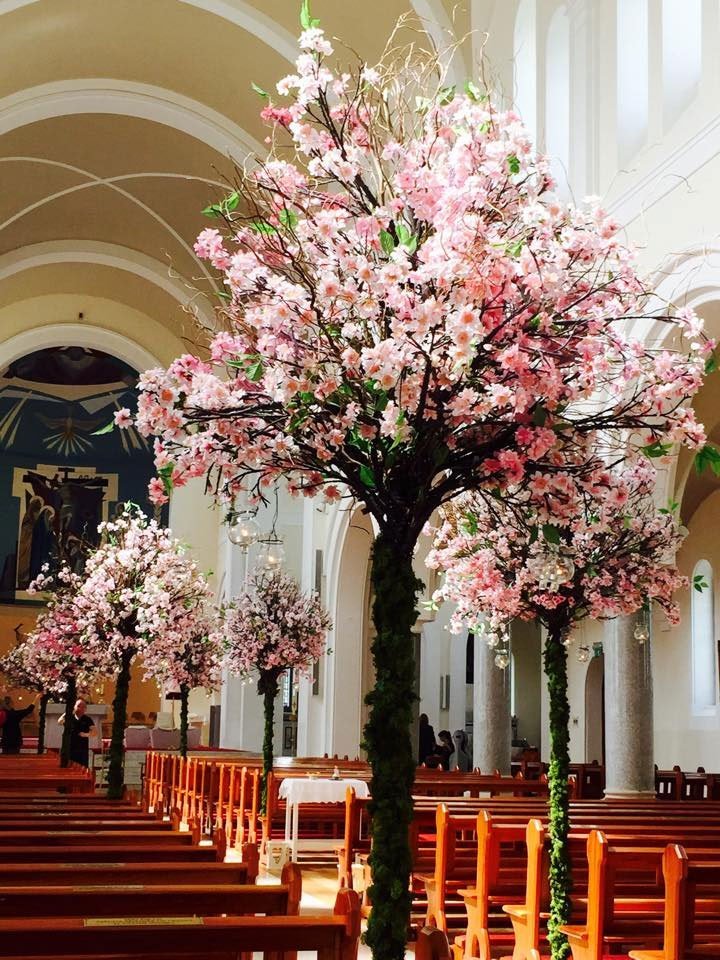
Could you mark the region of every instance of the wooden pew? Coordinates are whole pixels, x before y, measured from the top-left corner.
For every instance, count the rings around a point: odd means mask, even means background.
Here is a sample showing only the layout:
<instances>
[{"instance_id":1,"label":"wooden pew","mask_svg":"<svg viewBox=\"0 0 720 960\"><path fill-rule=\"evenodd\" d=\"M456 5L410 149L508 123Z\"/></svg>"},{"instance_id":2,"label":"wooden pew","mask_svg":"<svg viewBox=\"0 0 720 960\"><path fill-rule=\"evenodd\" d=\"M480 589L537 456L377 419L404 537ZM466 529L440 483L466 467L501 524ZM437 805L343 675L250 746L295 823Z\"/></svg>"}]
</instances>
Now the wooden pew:
<instances>
[{"instance_id":1,"label":"wooden pew","mask_svg":"<svg viewBox=\"0 0 720 960\"><path fill-rule=\"evenodd\" d=\"M301 870L295 863L284 866L280 885L198 884L112 884L98 885L85 882L86 876L76 874L76 884L48 886L10 886L5 880L0 890L0 918L75 917L101 917L216 916L224 914L236 916L257 915L297 916L299 912L302 889Z\"/></svg>"},{"instance_id":2,"label":"wooden pew","mask_svg":"<svg viewBox=\"0 0 720 960\"><path fill-rule=\"evenodd\" d=\"M174 884L246 884L255 882L258 870L257 849L252 847L255 856L244 862L171 862L103 863L9 863L2 866L3 883L9 886L59 886L77 883L81 877L83 883L90 885L119 884L169 885Z\"/></svg>"},{"instance_id":3,"label":"wooden pew","mask_svg":"<svg viewBox=\"0 0 720 960\"><path fill-rule=\"evenodd\" d=\"M711 911L715 919L720 919L720 857L714 862L689 861L686 851L679 845L669 844L663 855L663 871L665 883L665 894L662 948L657 950L638 949L630 951L629 956L633 960L690 960L697 957L720 956L720 931L706 931L698 936L695 926L698 904L699 886L703 900L700 906L704 913ZM713 890L713 899L708 899L708 891Z\"/></svg>"},{"instance_id":4,"label":"wooden pew","mask_svg":"<svg viewBox=\"0 0 720 960\"><path fill-rule=\"evenodd\" d=\"M90 918L39 918L29 924L22 919L0 919L0 941L3 958L33 957L39 960L65 960L70 957L97 958L121 955L130 956L137 960L170 960L177 957L208 958L215 960L234 960L239 952L263 951L280 953L303 950L317 952L318 960L356 960L360 929L359 903L357 893L343 889L338 893L333 916L323 917L302 916L284 917L206 917Z\"/></svg>"},{"instance_id":5,"label":"wooden pew","mask_svg":"<svg viewBox=\"0 0 720 960\"><path fill-rule=\"evenodd\" d=\"M431 927L424 927L418 934L415 951L415 956L416 960L451 960L451 952L446 935L439 929Z\"/></svg>"},{"instance_id":6,"label":"wooden pew","mask_svg":"<svg viewBox=\"0 0 720 960\"><path fill-rule=\"evenodd\" d=\"M611 845L601 831L594 830L587 839L587 850L589 868L586 924L567 924L561 929L566 933L574 960L601 960L609 948L628 947L656 948L662 944L664 899L660 891L650 891L647 896L624 901L617 895L616 882L619 875L626 870L655 870L662 864L664 850L658 847L620 846ZM720 935L720 922L702 922L702 929ZM712 850L711 856L717 856L717 850Z\"/></svg>"}]
</instances>

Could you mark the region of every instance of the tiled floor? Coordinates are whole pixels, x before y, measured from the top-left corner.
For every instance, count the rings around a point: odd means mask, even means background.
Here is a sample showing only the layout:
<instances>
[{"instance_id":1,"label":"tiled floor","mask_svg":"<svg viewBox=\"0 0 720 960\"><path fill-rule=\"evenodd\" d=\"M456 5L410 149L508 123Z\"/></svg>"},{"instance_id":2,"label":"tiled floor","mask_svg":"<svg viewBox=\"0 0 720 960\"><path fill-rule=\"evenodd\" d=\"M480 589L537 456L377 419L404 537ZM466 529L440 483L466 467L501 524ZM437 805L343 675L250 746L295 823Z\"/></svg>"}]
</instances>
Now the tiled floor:
<instances>
[{"instance_id":1,"label":"tiled floor","mask_svg":"<svg viewBox=\"0 0 720 960\"><path fill-rule=\"evenodd\" d=\"M303 892L301 904L301 914L328 914L332 912L338 887L337 872L336 868L319 869L303 868ZM370 951L365 945L361 943L357 960L370 960ZM300 952L297 960L314 960L314 955L310 953ZM406 957L414 959L414 952L410 946L406 953ZM266 878L266 881L277 882L277 878Z\"/></svg>"}]
</instances>

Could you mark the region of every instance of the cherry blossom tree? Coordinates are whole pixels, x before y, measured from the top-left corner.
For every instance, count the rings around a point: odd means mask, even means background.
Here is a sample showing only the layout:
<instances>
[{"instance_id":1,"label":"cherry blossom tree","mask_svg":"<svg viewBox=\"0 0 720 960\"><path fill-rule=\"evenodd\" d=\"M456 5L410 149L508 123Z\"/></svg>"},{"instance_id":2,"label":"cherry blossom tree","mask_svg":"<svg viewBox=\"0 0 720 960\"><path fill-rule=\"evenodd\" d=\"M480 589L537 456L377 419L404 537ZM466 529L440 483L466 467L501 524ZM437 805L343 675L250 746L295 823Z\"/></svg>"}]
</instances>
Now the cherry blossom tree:
<instances>
[{"instance_id":1,"label":"cherry blossom tree","mask_svg":"<svg viewBox=\"0 0 720 960\"><path fill-rule=\"evenodd\" d=\"M256 670L259 675L257 690L264 700L262 811L266 809L268 775L273 767L274 708L280 675L290 667L301 672L308 671L324 652L327 632L333 624L316 593L303 593L296 580L281 571L258 574L251 582L249 590L228 609L223 628L227 666L233 674L249 678Z\"/></svg>"},{"instance_id":2,"label":"cherry blossom tree","mask_svg":"<svg viewBox=\"0 0 720 960\"><path fill-rule=\"evenodd\" d=\"M375 684L364 738L372 768L372 913L367 938L377 960L402 958L409 914L411 792L415 769L410 733L414 680L412 636L419 585L411 564L418 535L435 510L464 491L521 485L542 503L552 493L554 521L574 514L593 445L600 436L610 462L624 458L628 439L660 457L678 442L704 449L705 438L688 402L701 382L707 349L693 311L656 310L614 223L595 204L566 205L556 198L548 162L536 154L516 113L495 109L491 97L470 81L462 93L444 84L436 59L395 47L376 68L360 62L335 69L332 46L304 1L297 70L280 81L273 97L258 89L270 131L270 156L237 173L233 191L206 210L220 225L201 232L195 250L218 270L225 286L218 324L205 357L186 355L141 377L137 426L144 435L154 435L158 477L152 482L151 497L162 504L173 488L204 474L210 493L231 503L242 491L259 498L282 476L294 494L354 497L364 504L379 528L372 561ZM676 350L655 351L627 334L628 322L651 314L676 328Z\"/></svg>"},{"instance_id":3,"label":"cherry blossom tree","mask_svg":"<svg viewBox=\"0 0 720 960\"><path fill-rule=\"evenodd\" d=\"M586 619L602 619L631 614L656 604L673 624L679 620L673 593L687 584L674 565L674 558L683 536L673 509L658 510L652 500L657 472L646 459L612 472L600 464L585 485L582 511L568 525L557 527L540 523L536 509L504 498L470 495L447 507L447 516L426 563L445 572L436 598L453 602L452 629L468 627L484 636L491 646L500 646L499 664L506 665L511 622L516 618L537 621L548 629L543 656L548 685L551 740L550 783L550 870L551 904L549 935L553 959L569 956L569 946L559 927L570 919L570 862L567 846L569 826L569 705L567 695L567 650L573 625Z\"/></svg>"},{"instance_id":4,"label":"cherry blossom tree","mask_svg":"<svg viewBox=\"0 0 720 960\"><path fill-rule=\"evenodd\" d=\"M82 630L82 643L90 650L98 650L111 663L116 680L108 775L108 797L117 799L123 791L123 747L132 663L138 654L147 654L156 660L172 658L183 612L211 600L210 588L186 548L155 520L149 520L138 507L129 504L116 520L99 525L100 545L87 559L81 586L75 598Z\"/></svg>"},{"instance_id":5,"label":"cherry blossom tree","mask_svg":"<svg viewBox=\"0 0 720 960\"><path fill-rule=\"evenodd\" d=\"M45 680L32 670L28 669L27 660L29 650L25 638L20 636L18 627L16 631L17 642L14 647L0 659L0 671L4 676L8 684L12 687L39 694L38 736L37 753L42 754L44 749L47 705L51 697Z\"/></svg>"},{"instance_id":6,"label":"cherry blossom tree","mask_svg":"<svg viewBox=\"0 0 720 960\"><path fill-rule=\"evenodd\" d=\"M25 670L52 695L62 699L65 705L63 733L60 756L61 766L68 766L70 762L70 738L74 705L80 688L88 685L98 678L111 676L111 665L103 648L86 644L83 635L84 628L82 604L78 602L83 578L66 565L52 573L46 569L30 586L31 593L50 593L47 607L40 615L34 629L25 640L23 647Z\"/></svg>"},{"instance_id":7,"label":"cherry blossom tree","mask_svg":"<svg viewBox=\"0 0 720 960\"><path fill-rule=\"evenodd\" d=\"M164 644L154 644L146 650L143 659L145 673L161 685L174 687L180 691L180 752L183 757L187 757L189 694L191 689L203 688L209 691L219 689L221 682L223 648L220 635L217 631L217 621L202 604L190 608L180 607L164 632Z\"/></svg>"}]
</instances>

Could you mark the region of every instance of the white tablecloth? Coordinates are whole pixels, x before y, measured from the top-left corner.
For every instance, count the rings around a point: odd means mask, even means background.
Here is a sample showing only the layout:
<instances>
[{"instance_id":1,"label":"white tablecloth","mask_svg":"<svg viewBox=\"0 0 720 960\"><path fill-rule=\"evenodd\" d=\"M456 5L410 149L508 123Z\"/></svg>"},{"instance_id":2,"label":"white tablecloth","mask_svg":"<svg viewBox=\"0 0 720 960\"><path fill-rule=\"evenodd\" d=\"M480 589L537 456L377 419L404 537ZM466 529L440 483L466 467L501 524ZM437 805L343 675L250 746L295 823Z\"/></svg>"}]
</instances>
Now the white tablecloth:
<instances>
[{"instance_id":1,"label":"white tablecloth","mask_svg":"<svg viewBox=\"0 0 720 960\"><path fill-rule=\"evenodd\" d=\"M288 804L293 806L304 803L336 803L345 802L347 789L351 787L355 790L356 796L362 799L370 795L366 781L352 778L335 780L328 778L318 779L304 778L284 778L280 785L279 797L286 800Z\"/></svg>"}]
</instances>

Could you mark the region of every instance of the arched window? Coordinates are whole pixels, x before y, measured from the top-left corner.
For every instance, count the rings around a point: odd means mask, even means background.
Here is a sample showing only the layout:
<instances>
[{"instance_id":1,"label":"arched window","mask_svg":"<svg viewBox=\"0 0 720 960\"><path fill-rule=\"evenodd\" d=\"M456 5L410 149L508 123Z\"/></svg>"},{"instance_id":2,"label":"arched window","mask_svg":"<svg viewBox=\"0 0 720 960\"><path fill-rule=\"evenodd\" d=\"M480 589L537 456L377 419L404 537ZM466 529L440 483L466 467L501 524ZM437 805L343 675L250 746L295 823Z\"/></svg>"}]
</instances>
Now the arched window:
<instances>
[{"instance_id":1,"label":"arched window","mask_svg":"<svg viewBox=\"0 0 720 960\"><path fill-rule=\"evenodd\" d=\"M568 170L570 143L570 93L569 72L570 68L569 45L570 41L569 22L566 9L563 5L557 9L551 19L547 34L546 67L545 144L545 151L551 160L553 173L561 194L567 193Z\"/></svg>"},{"instance_id":2,"label":"arched window","mask_svg":"<svg viewBox=\"0 0 720 960\"><path fill-rule=\"evenodd\" d=\"M619 159L621 163L629 160L645 145L647 137L649 80L648 73L648 0L617 0L616 6L617 16L617 124Z\"/></svg>"},{"instance_id":3,"label":"arched window","mask_svg":"<svg viewBox=\"0 0 720 960\"><path fill-rule=\"evenodd\" d=\"M676 121L695 96L700 79L701 63L702 0L662 0L662 37L664 120L666 128Z\"/></svg>"},{"instance_id":4,"label":"arched window","mask_svg":"<svg viewBox=\"0 0 720 960\"><path fill-rule=\"evenodd\" d=\"M514 73L514 101L533 141L536 142L537 126L537 92L536 35L536 0L521 0L516 15L513 43Z\"/></svg>"},{"instance_id":5,"label":"arched window","mask_svg":"<svg viewBox=\"0 0 720 960\"><path fill-rule=\"evenodd\" d=\"M717 678L714 609L714 595L713 570L708 561L702 560L697 563L693 572L692 605L692 674L693 712L700 715L715 711L717 704Z\"/></svg>"}]
</instances>

